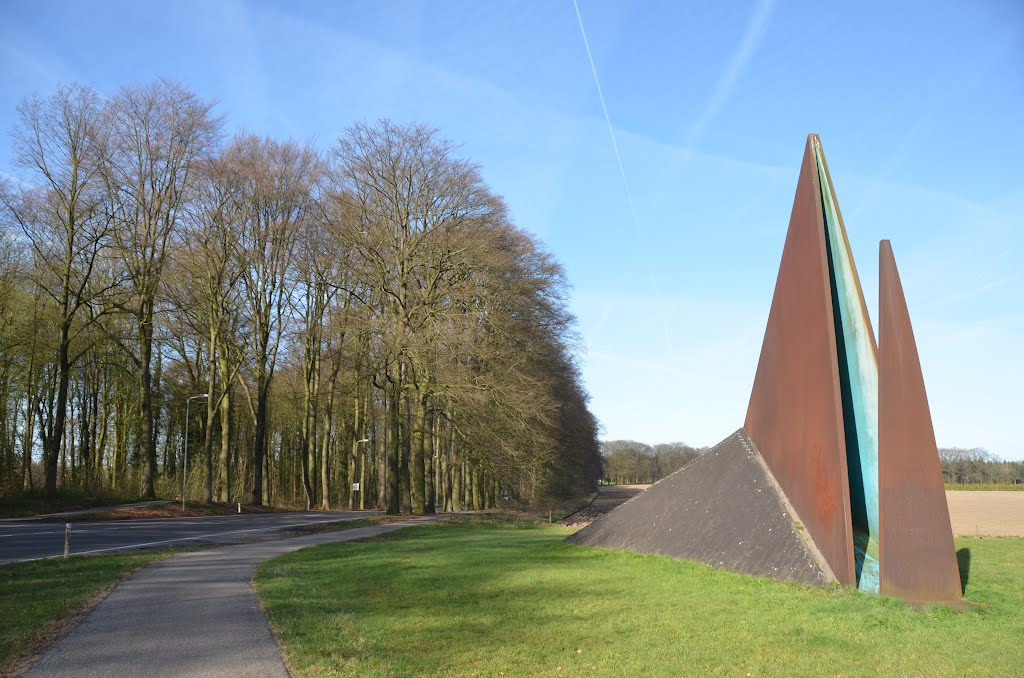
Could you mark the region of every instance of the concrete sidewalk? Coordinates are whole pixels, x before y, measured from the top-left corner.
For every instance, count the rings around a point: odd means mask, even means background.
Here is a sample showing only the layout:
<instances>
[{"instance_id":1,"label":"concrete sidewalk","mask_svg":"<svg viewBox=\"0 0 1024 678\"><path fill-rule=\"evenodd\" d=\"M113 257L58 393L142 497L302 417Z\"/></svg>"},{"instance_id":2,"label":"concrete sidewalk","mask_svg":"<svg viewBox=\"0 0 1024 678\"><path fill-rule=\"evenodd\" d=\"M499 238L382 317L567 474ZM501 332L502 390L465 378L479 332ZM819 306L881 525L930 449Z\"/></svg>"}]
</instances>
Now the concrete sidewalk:
<instances>
[{"instance_id":1,"label":"concrete sidewalk","mask_svg":"<svg viewBox=\"0 0 1024 678\"><path fill-rule=\"evenodd\" d=\"M256 564L270 558L316 544L356 540L447 518L440 515L330 533L220 548L178 555L147 567L122 583L73 630L45 653L25 675L32 678L53 676L102 677L126 676L255 677L285 677L289 675L250 581Z\"/></svg>"}]
</instances>

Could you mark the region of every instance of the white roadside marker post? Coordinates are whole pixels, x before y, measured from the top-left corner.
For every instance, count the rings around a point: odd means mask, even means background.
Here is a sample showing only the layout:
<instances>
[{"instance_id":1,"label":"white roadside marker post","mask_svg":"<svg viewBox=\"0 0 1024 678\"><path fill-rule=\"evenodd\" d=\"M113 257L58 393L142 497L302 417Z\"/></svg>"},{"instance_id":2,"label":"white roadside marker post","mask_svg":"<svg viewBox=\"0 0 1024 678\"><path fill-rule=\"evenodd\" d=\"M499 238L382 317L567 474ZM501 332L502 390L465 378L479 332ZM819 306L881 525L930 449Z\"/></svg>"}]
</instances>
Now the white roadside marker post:
<instances>
[{"instance_id":1,"label":"white roadside marker post","mask_svg":"<svg viewBox=\"0 0 1024 678\"><path fill-rule=\"evenodd\" d=\"M71 536L71 523L66 523L65 531L64 550L64 559L67 560L70 554Z\"/></svg>"}]
</instances>

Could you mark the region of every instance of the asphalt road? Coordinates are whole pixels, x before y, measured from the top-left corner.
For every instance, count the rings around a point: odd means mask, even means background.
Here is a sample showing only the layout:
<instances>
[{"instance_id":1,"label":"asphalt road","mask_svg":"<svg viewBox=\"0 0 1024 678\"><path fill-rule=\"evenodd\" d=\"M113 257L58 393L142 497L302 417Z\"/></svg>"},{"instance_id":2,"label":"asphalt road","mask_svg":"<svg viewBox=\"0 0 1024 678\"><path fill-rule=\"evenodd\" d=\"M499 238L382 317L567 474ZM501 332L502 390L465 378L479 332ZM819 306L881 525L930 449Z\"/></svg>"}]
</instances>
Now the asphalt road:
<instances>
[{"instance_id":1,"label":"asphalt road","mask_svg":"<svg viewBox=\"0 0 1024 678\"><path fill-rule=\"evenodd\" d=\"M202 517L134 520L72 522L71 554L86 554L171 547L202 543L232 543L260 538L279 530L368 517L372 512L313 512L309 513L268 513ZM65 522L47 523L36 521L2 521L0 525L0 564L62 556L64 548Z\"/></svg>"},{"instance_id":2,"label":"asphalt road","mask_svg":"<svg viewBox=\"0 0 1024 678\"><path fill-rule=\"evenodd\" d=\"M237 545L182 554L146 567L122 583L87 616L80 625L48 650L28 672L26 678L76 677L81 678L155 677L176 676L195 678L287 678L289 674L251 584L253 568L262 560L316 544L367 538L412 525L441 520L447 516L439 515L342 531Z\"/></svg>"}]
</instances>

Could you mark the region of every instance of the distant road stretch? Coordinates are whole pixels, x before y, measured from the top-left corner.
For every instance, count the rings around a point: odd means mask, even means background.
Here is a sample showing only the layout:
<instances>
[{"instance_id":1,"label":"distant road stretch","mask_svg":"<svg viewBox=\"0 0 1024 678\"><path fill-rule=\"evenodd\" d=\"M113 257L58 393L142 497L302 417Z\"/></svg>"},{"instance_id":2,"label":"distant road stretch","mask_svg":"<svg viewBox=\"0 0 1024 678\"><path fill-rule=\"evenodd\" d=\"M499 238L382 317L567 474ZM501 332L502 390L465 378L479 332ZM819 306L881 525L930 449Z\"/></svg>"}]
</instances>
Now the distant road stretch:
<instances>
[{"instance_id":1,"label":"distant road stretch","mask_svg":"<svg viewBox=\"0 0 1024 678\"><path fill-rule=\"evenodd\" d=\"M650 487L648 484L635 484L633 485L600 486L597 498L588 506L558 523L563 525L583 527L606 514Z\"/></svg>"},{"instance_id":2,"label":"distant road stretch","mask_svg":"<svg viewBox=\"0 0 1024 678\"><path fill-rule=\"evenodd\" d=\"M307 513L268 513L202 517L112 521L75 523L72 518L71 554L86 554L181 546L199 543L233 543L262 537L274 531L365 518L376 512L311 512ZM63 556L65 524L34 521L0 521L0 564L59 556Z\"/></svg>"}]
</instances>

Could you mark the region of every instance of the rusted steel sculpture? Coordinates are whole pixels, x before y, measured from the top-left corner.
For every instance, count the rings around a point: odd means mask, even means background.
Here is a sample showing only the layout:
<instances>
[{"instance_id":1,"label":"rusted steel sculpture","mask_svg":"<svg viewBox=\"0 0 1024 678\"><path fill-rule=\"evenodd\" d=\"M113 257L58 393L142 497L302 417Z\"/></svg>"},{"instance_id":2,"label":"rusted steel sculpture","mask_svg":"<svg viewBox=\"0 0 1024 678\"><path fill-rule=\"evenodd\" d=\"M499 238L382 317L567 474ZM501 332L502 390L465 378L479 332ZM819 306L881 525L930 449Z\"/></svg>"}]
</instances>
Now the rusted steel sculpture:
<instances>
[{"instance_id":1,"label":"rusted steel sculpture","mask_svg":"<svg viewBox=\"0 0 1024 678\"><path fill-rule=\"evenodd\" d=\"M880 326L882 340L877 346L831 179L818 136L809 135L784 253L746 419L746 431L839 582L867 591L918 601L959 600L961 589L940 467L916 348L898 276L887 240L881 245Z\"/></svg>"},{"instance_id":2,"label":"rusted steel sculpture","mask_svg":"<svg viewBox=\"0 0 1024 678\"><path fill-rule=\"evenodd\" d=\"M959 600L961 589L939 461L918 356L900 282L888 241L881 242L880 343L876 343L837 199L818 136L808 137L777 281L744 426L695 461L572 536L573 543L669 555L747 573L810 583L834 581L863 590L918 602Z\"/></svg>"},{"instance_id":3,"label":"rusted steel sculpture","mask_svg":"<svg viewBox=\"0 0 1024 678\"><path fill-rule=\"evenodd\" d=\"M822 198L814 144L817 140L812 136L807 142L768 322L745 422L746 431L841 584L856 585L839 371Z\"/></svg>"},{"instance_id":4,"label":"rusted steel sculpture","mask_svg":"<svg viewBox=\"0 0 1024 678\"><path fill-rule=\"evenodd\" d=\"M922 372L901 283L890 243L886 239L880 244L879 367L879 556L882 594L920 601L957 601L961 594L961 585L942 477Z\"/></svg>"}]
</instances>

